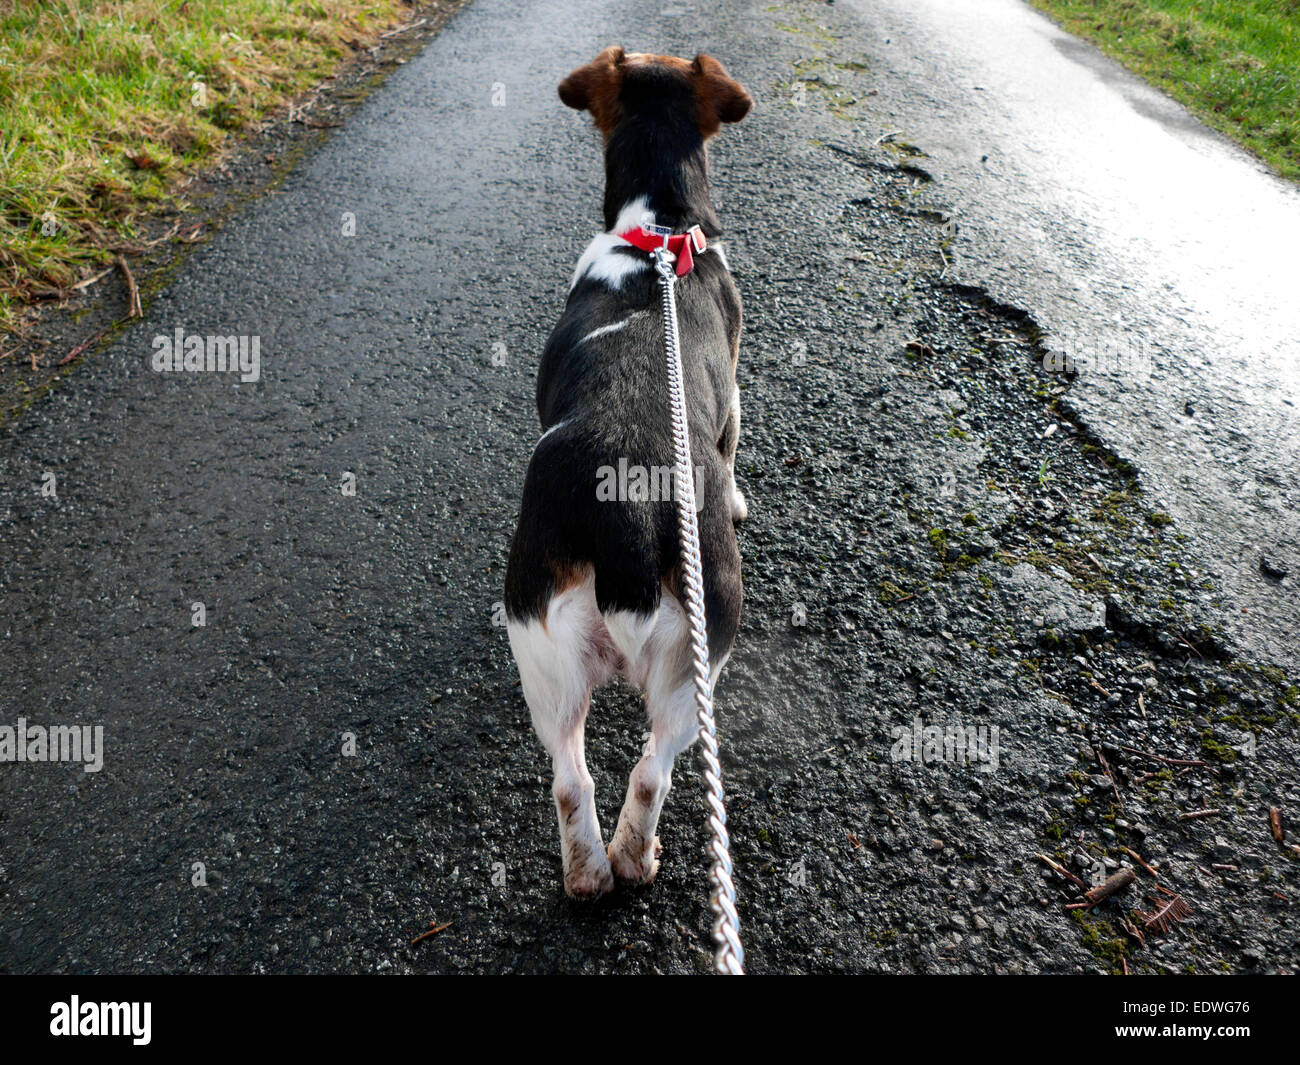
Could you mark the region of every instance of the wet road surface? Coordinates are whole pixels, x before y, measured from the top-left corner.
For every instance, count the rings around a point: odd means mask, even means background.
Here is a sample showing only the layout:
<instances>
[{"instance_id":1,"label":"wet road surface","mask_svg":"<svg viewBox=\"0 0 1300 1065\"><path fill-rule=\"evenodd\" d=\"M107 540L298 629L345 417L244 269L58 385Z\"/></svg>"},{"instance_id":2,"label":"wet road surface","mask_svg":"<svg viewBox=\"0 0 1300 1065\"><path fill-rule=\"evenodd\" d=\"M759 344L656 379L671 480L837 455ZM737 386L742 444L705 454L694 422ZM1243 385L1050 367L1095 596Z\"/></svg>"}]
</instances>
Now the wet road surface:
<instances>
[{"instance_id":1,"label":"wet road surface","mask_svg":"<svg viewBox=\"0 0 1300 1065\"><path fill-rule=\"evenodd\" d=\"M1156 282L1083 244L1106 239L1096 216L1070 259L1042 265L1053 192L1027 192L1031 151L992 121L979 139L943 99L939 69L978 60L979 34L936 32L928 5L888 23L880 5L479 2L463 10L275 193L232 220L148 307L146 317L6 428L0 447L0 565L3 721L104 726L104 769L34 764L0 766L0 967L18 971L702 971L708 960L703 820L695 775L680 761L664 817L664 863L655 886L583 908L562 898L545 759L531 734L496 608L523 469L536 435L533 370L578 253L598 226L602 170L587 119L558 105L554 84L605 45L721 56L759 105L714 147L714 180L746 309L740 478L753 515L742 531L747 616L718 698L744 927L752 971L1106 971L1117 963L1112 939L1069 917L1033 855L1046 849L1092 876L1128 843L1159 862L1196 903L1197 922L1132 961L1140 971L1296 966L1282 894L1297 897L1295 862L1271 842L1262 808L1300 804L1291 698L1278 647L1222 650L1243 591L1214 565L1237 549L1204 529L1160 442L1125 379L1081 378L1064 398L1097 420L1097 432L1052 402L1065 380L1044 372L1032 321L952 279L951 269L1052 328L1087 332L1120 285L1141 293ZM1091 740L1177 754L1240 741L1252 729L1260 750L1209 773L1147 782L1108 747L1126 794L1123 812L1102 812L1111 787L1088 753ZM616 690L597 699L588 745L604 824L610 825L642 732L636 697ZM260 337L260 379L152 371L153 341L175 332ZM1001 752L969 766L902 758L896 730L958 719L1001 731ZM1007 14L1108 100L1128 83L1060 51L1035 15ZM983 153L1004 166L1019 231L967 181ZM1117 457L1147 468L1188 543L1172 539ZM1211 382L1217 416L1254 379ZM1168 323L1154 311L1133 327L1150 343ZM902 128L926 159L877 140ZM1181 823L1180 811L1214 803L1223 817ZM1234 880L1199 878L1213 859L1240 869ZM933 186L917 174L960 158ZM439 937L410 945L430 924L451 921ZM984 100L1003 85L983 69ZM1166 402L1158 381L1141 402Z\"/></svg>"},{"instance_id":2,"label":"wet road surface","mask_svg":"<svg viewBox=\"0 0 1300 1065\"><path fill-rule=\"evenodd\" d=\"M928 153L921 165L938 177L960 220L956 274L1033 313L1051 348L1079 371L1071 402L1119 452L1139 463L1156 495L1215 562L1231 604L1225 619L1237 640L1296 666L1300 663L1299 605L1293 581L1284 587L1261 570L1261 561L1300 573L1300 309L1292 250L1300 240L1300 190L1123 68L1017 0L970 4L956 0L848 0L862 20L872 68L886 68L910 90L891 94L884 108L894 129Z\"/></svg>"}]
</instances>

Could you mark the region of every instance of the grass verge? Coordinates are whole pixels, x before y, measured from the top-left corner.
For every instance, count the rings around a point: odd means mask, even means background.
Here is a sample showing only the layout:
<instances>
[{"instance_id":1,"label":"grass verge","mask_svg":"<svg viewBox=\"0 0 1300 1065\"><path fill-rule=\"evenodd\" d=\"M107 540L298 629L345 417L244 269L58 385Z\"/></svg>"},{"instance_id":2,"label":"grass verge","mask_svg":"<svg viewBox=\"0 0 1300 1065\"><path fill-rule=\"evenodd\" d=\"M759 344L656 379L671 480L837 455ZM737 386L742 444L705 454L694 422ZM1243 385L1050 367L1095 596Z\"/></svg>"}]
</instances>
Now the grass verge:
<instances>
[{"instance_id":1,"label":"grass verge","mask_svg":"<svg viewBox=\"0 0 1300 1065\"><path fill-rule=\"evenodd\" d=\"M52 0L38 4L0 0L0 330L16 331L32 301L64 298L73 288L111 266L118 251L130 253L142 219L164 202L175 199L183 179L212 163L228 139L328 76L349 56L373 44L380 33L410 16L405 0Z\"/></svg>"},{"instance_id":2,"label":"grass verge","mask_svg":"<svg viewBox=\"0 0 1300 1065\"><path fill-rule=\"evenodd\" d=\"M1055 18L1067 30L1087 40L1191 109L1207 124L1233 138L1291 180L1300 180L1300 0L1029 0L1036 7Z\"/></svg>"}]
</instances>

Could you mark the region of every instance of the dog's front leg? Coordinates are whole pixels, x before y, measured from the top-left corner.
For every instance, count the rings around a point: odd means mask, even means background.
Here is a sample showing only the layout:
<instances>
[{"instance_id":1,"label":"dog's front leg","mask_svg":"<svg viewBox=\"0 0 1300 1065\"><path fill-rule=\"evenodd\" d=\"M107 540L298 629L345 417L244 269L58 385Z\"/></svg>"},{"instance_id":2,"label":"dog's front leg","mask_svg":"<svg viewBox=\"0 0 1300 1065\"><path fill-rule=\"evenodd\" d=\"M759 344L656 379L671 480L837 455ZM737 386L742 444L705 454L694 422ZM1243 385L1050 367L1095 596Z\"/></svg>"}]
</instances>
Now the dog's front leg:
<instances>
[{"instance_id":1,"label":"dog's front leg","mask_svg":"<svg viewBox=\"0 0 1300 1065\"><path fill-rule=\"evenodd\" d=\"M740 423L740 392L738 387L734 389L732 401L719 445L730 476L731 500L729 505L733 521L741 521L746 519L748 515L747 501L735 482L734 466L739 439Z\"/></svg>"}]
</instances>

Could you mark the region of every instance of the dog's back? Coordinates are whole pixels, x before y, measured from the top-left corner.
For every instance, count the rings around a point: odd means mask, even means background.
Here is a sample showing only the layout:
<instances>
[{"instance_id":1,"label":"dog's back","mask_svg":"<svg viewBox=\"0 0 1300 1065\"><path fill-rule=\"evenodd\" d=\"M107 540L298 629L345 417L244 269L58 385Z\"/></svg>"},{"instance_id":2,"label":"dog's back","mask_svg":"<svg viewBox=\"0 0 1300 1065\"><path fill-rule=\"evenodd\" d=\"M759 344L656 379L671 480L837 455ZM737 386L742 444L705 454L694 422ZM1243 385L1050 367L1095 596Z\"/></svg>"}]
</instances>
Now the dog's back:
<instances>
[{"instance_id":1,"label":"dog's back","mask_svg":"<svg viewBox=\"0 0 1300 1065\"><path fill-rule=\"evenodd\" d=\"M530 460L507 576L506 605L511 618L540 618L551 596L590 570L600 613L623 611L647 614L658 608L662 584L677 588L679 557L676 514L669 476L673 455L659 290L651 269L642 269L616 290L586 276L578 281L541 357L537 394L539 416L546 429ZM683 362L703 555L713 563L706 568L711 649L716 656L730 646L737 610L724 602L731 587L739 588L739 558L733 526L734 492L730 462L736 442L728 431L735 386L731 354L740 330L740 304L733 280L717 256L700 258L688 285L679 285L678 314L683 345Z\"/></svg>"}]
</instances>

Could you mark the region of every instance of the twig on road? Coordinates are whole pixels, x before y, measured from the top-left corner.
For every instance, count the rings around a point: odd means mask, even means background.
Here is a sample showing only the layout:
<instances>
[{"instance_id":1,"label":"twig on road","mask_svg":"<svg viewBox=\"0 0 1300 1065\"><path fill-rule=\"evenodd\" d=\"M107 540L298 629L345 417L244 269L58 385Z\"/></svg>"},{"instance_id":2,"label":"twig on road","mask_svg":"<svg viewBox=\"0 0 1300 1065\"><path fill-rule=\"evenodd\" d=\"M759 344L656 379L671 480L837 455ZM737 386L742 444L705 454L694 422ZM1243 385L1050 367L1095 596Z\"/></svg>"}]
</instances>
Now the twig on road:
<instances>
[{"instance_id":1,"label":"twig on road","mask_svg":"<svg viewBox=\"0 0 1300 1065\"><path fill-rule=\"evenodd\" d=\"M1188 759L1177 759L1154 754L1126 745L1120 745L1122 750L1159 762L1170 765L1195 767L1200 766L1208 766L1208 763L1202 760Z\"/></svg>"},{"instance_id":2,"label":"twig on road","mask_svg":"<svg viewBox=\"0 0 1300 1065\"><path fill-rule=\"evenodd\" d=\"M1100 745L1092 743L1093 750L1098 759L1102 769L1110 782L1120 809L1125 811L1125 805L1118 787L1117 781Z\"/></svg>"},{"instance_id":3,"label":"twig on road","mask_svg":"<svg viewBox=\"0 0 1300 1065\"><path fill-rule=\"evenodd\" d=\"M68 290L70 292L75 291L79 291L93 284L104 277L112 271L113 267L111 266L71 286Z\"/></svg>"},{"instance_id":4,"label":"twig on road","mask_svg":"<svg viewBox=\"0 0 1300 1065\"><path fill-rule=\"evenodd\" d=\"M1036 857L1050 868L1080 888L1087 890L1087 886L1086 882L1047 856L1042 854L1036 854Z\"/></svg>"},{"instance_id":5,"label":"twig on road","mask_svg":"<svg viewBox=\"0 0 1300 1065\"><path fill-rule=\"evenodd\" d=\"M1119 849L1130 857L1135 861L1148 873L1153 877L1159 879L1159 874L1158 869L1148 863L1136 852L1125 846L1121 846Z\"/></svg>"},{"instance_id":6,"label":"twig on road","mask_svg":"<svg viewBox=\"0 0 1300 1065\"><path fill-rule=\"evenodd\" d=\"M1219 808L1207 808L1199 810L1193 811L1181 814L1179 819L1182 821L1187 821L1206 818L1216 816L1221 812Z\"/></svg>"},{"instance_id":7,"label":"twig on road","mask_svg":"<svg viewBox=\"0 0 1300 1065\"><path fill-rule=\"evenodd\" d=\"M1100 884L1085 893L1085 902L1071 905L1068 909L1092 908L1136 882L1136 874L1130 867L1122 867Z\"/></svg>"},{"instance_id":8,"label":"twig on road","mask_svg":"<svg viewBox=\"0 0 1300 1065\"><path fill-rule=\"evenodd\" d=\"M72 361L80 355L100 339L108 332L110 327L106 326L76 346L63 357L57 365L62 366Z\"/></svg>"},{"instance_id":9,"label":"twig on road","mask_svg":"<svg viewBox=\"0 0 1300 1065\"><path fill-rule=\"evenodd\" d=\"M116 256L116 264L124 275L128 288L128 308L127 319L142 318L143 314L137 284L123 254L119 251Z\"/></svg>"},{"instance_id":10,"label":"twig on road","mask_svg":"<svg viewBox=\"0 0 1300 1065\"><path fill-rule=\"evenodd\" d=\"M1142 932L1132 921L1126 917L1119 920L1119 924L1122 930L1137 942L1140 947L1145 947L1145 938Z\"/></svg>"},{"instance_id":11,"label":"twig on road","mask_svg":"<svg viewBox=\"0 0 1300 1065\"><path fill-rule=\"evenodd\" d=\"M416 937L411 941L411 945L414 945L425 939L436 935L448 928L453 923L449 921L441 925L435 925L435 922L431 921L429 930Z\"/></svg>"}]
</instances>

